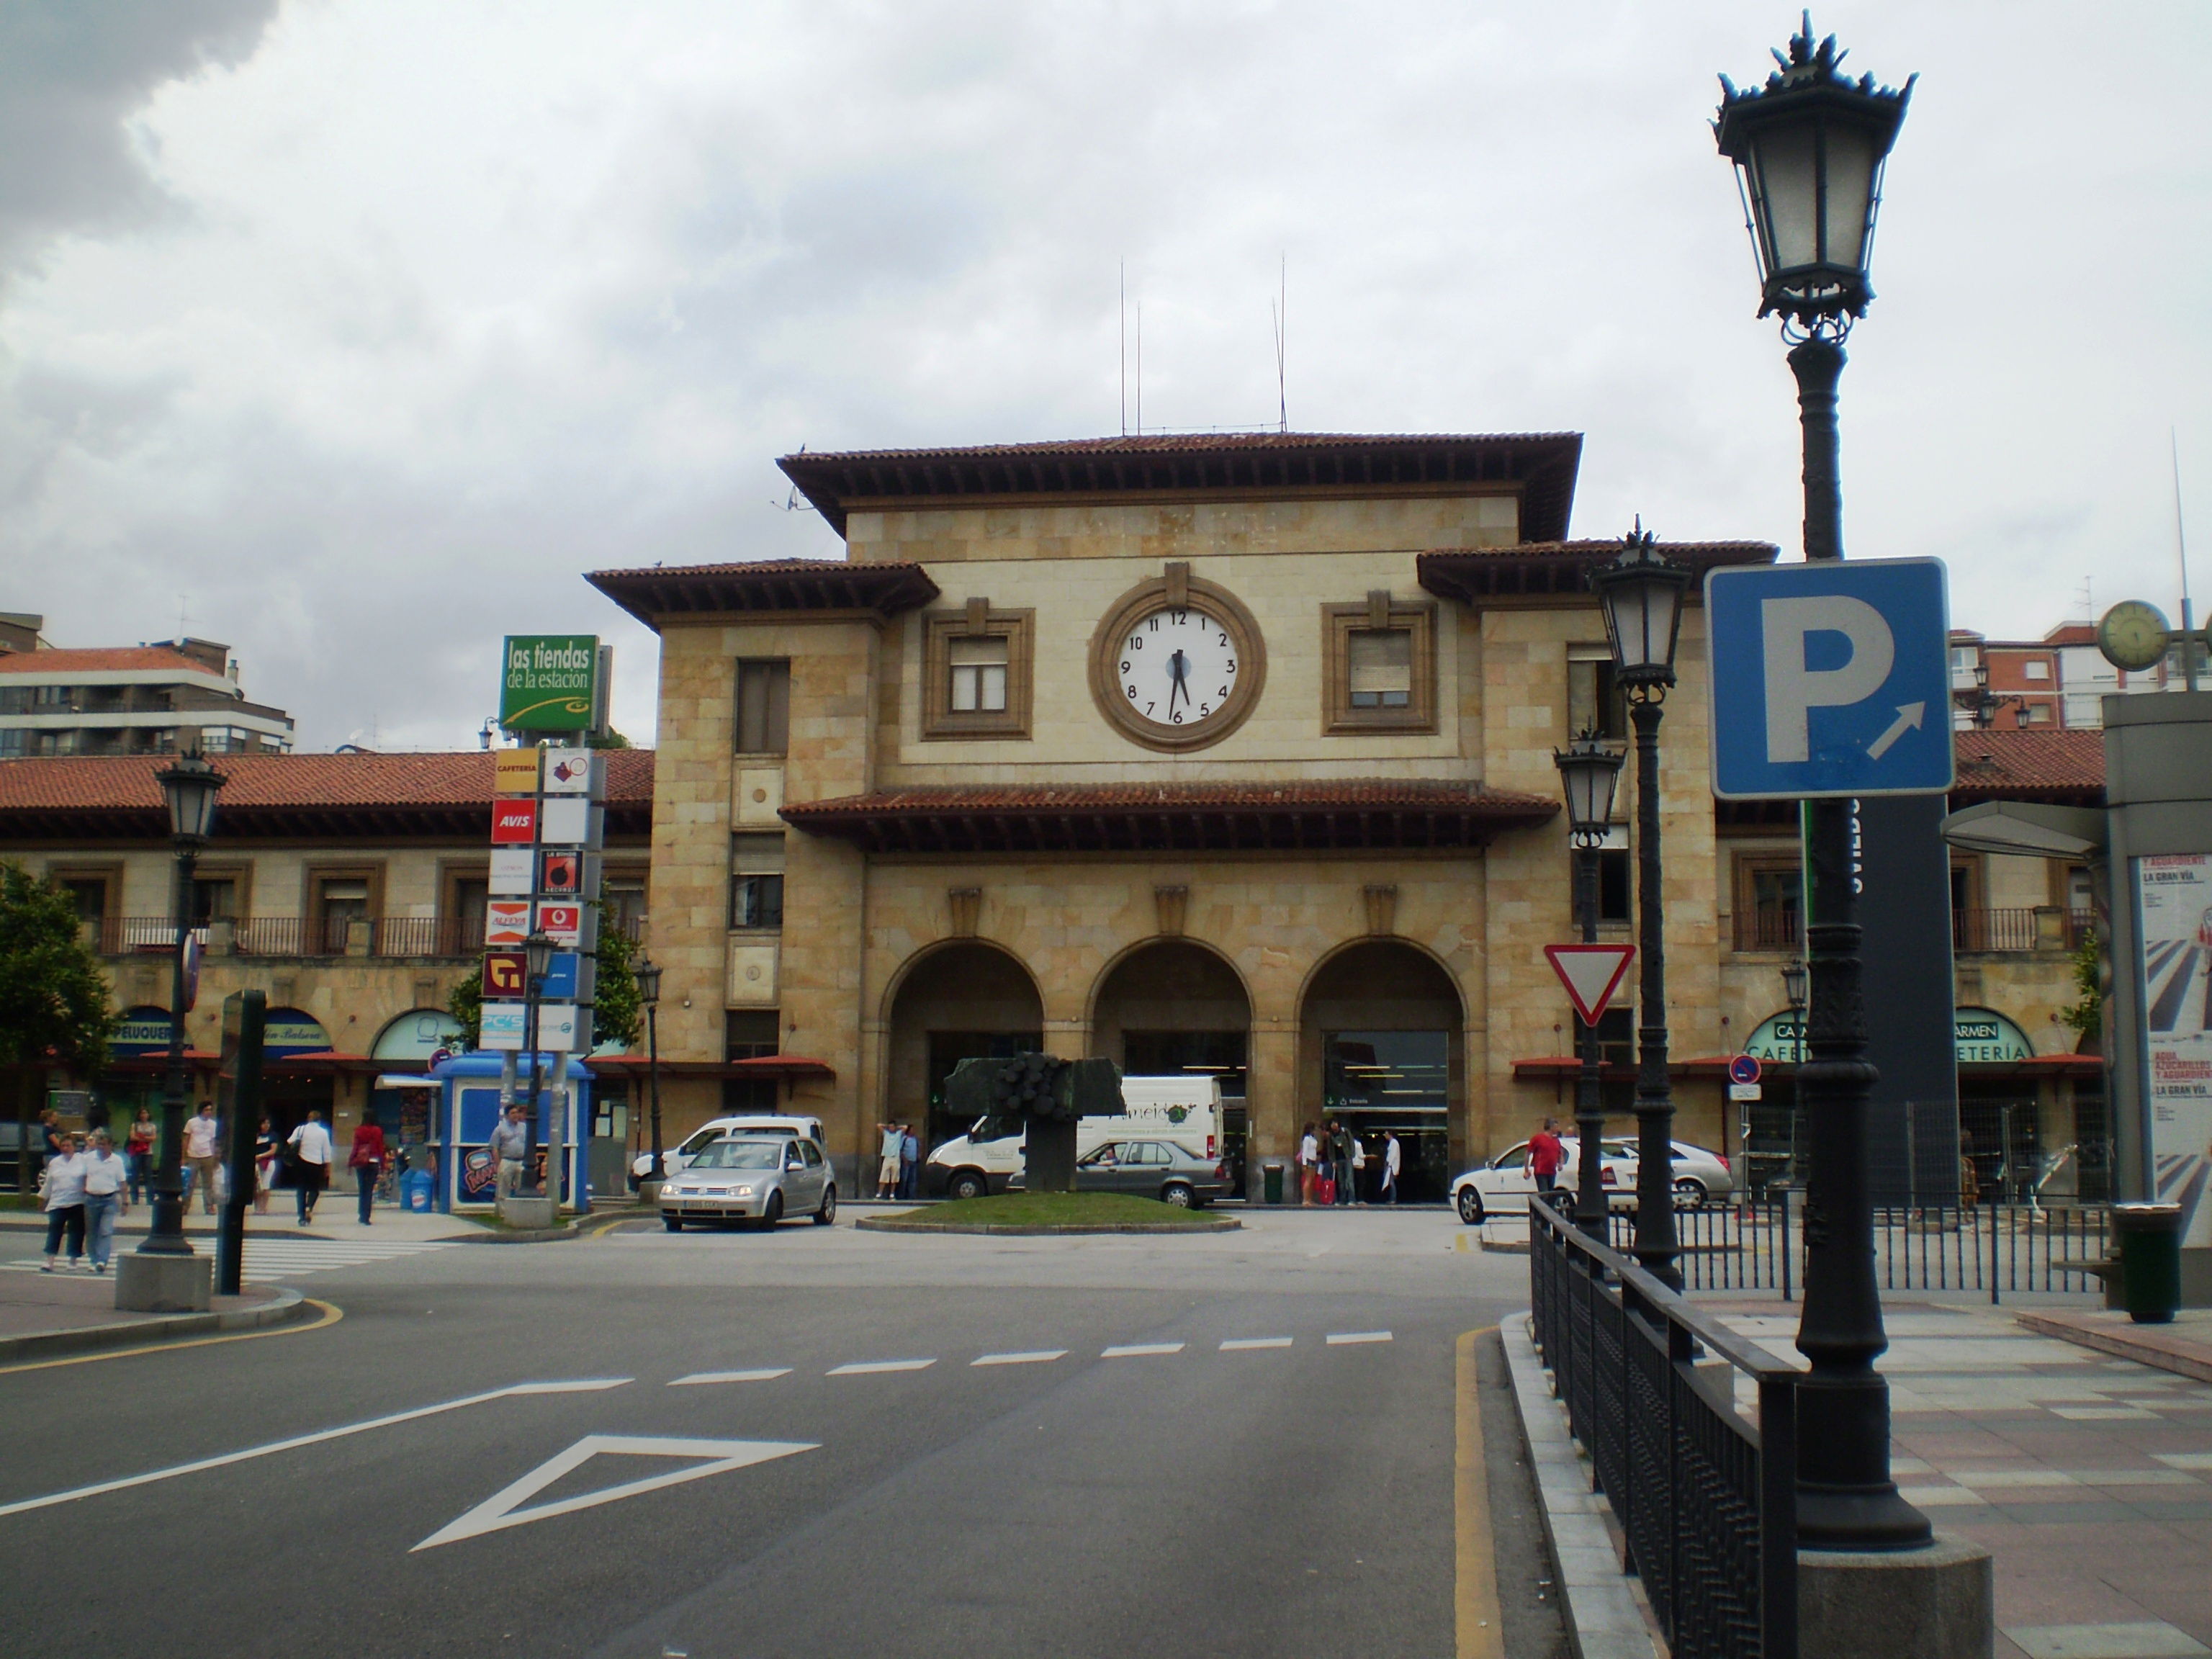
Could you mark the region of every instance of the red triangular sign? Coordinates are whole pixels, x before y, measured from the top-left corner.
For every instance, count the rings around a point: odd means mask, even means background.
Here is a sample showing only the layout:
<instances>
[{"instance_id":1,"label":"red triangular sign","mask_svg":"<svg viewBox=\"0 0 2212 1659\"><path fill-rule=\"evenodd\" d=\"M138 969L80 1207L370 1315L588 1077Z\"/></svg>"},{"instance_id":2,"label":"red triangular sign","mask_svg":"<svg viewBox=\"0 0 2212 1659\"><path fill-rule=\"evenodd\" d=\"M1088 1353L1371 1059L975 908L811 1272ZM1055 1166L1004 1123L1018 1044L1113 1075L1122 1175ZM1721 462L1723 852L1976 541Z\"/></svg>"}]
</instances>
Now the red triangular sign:
<instances>
[{"instance_id":1,"label":"red triangular sign","mask_svg":"<svg viewBox=\"0 0 2212 1659\"><path fill-rule=\"evenodd\" d=\"M1544 946L1545 953L1565 987L1583 1024L1595 1025L1622 980L1635 953L1635 946L1623 944L1577 944Z\"/></svg>"}]
</instances>

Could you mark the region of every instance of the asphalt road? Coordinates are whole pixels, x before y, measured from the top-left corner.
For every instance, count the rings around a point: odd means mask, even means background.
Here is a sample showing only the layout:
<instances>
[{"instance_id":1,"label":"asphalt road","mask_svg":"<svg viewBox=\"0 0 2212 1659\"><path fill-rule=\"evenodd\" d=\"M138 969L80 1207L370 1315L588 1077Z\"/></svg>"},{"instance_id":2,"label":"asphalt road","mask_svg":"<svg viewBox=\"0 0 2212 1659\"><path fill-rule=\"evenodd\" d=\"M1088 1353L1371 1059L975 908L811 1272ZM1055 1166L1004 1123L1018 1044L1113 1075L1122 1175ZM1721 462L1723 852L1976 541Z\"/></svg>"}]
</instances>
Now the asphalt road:
<instances>
[{"instance_id":1,"label":"asphalt road","mask_svg":"<svg viewBox=\"0 0 2212 1659\"><path fill-rule=\"evenodd\" d=\"M1444 1214L1264 1215L1243 1233L1195 1239L913 1239L792 1224L771 1236L619 1231L600 1242L507 1248L462 1245L307 1273L289 1282L343 1313L314 1330L0 1372L9 1453L0 1462L0 1594L11 1652L69 1655L1549 1655L1562 1651L1502 1376L1480 1333L1525 1299L1525 1261L1470 1253ZM33 1244L0 1239L0 1267Z\"/></svg>"}]
</instances>

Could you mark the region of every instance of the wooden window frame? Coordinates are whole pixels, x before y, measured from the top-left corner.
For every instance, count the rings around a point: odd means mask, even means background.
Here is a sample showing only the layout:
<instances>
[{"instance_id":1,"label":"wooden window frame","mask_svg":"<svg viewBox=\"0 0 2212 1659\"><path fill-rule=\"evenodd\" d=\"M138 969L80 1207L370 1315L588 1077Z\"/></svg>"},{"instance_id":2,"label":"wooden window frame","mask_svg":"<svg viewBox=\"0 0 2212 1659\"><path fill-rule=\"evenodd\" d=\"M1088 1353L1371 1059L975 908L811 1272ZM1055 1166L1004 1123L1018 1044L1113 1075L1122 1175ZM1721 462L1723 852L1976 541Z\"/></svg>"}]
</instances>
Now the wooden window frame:
<instances>
[{"instance_id":1,"label":"wooden window frame","mask_svg":"<svg viewBox=\"0 0 2212 1659\"><path fill-rule=\"evenodd\" d=\"M331 880L366 880L368 890L365 915L373 926L384 916L385 866L380 862L335 861L309 863L303 870L301 908L302 945L327 947L328 940L322 930L324 921L319 903L320 884ZM307 956L336 956L343 952L318 948L302 950Z\"/></svg>"},{"instance_id":2,"label":"wooden window frame","mask_svg":"<svg viewBox=\"0 0 2212 1659\"><path fill-rule=\"evenodd\" d=\"M733 659L732 678L729 705L732 721L732 744L733 755L746 757L766 757L782 762L789 754L790 702L793 678L791 672L791 658L787 657L738 657ZM781 747L750 750L738 745L742 732L742 696L744 668L756 665L781 666L784 672L784 739Z\"/></svg>"},{"instance_id":3,"label":"wooden window frame","mask_svg":"<svg viewBox=\"0 0 2212 1659\"><path fill-rule=\"evenodd\" d=\"M220 860L195 864L194 881L227 880L234 885L234 915L228 920L236 923L249 921L253 917L252 896L254 866L251 860L233 862Z\"/></svg>"},{"instance_id":4,"label":"wooden window frame","mask_svg":"<svg viewBox=\"0 0 2212 1659\"><path fill-rule=\"evenodd\" d=\"M1434 603L1395 599L1385 590L1375 590L1362 603L1324 605L1322 608L1324 679L1322 726L1324 736L1379 732L1435 733L1438 729L1436 653L1437 607ZM1408 704L1403 708L1354 708L1350 701L1349 644L1353 633L1402 629L1410 633L1412 660Z\"/></svg>"},{"instance_id":5,"label":"wooden window frame","mask_svg":"<svg viewBox=\"0 0 2212 1659\"><path fill-rule=\"evenodd\" d=\"M1736 954L1794 954L1802 950L1807 899L1804 864L1802 855L1796 848L1778 847L1762 850L1743 849L1734 854L1732 868L1733 921L1731 941L1741 938L1747 924L1758 913L1755 878L1759 873L1789 870L1798 874L1800 886L1799 944L1752 945L1733 947Z\"/></svg>"},{"instance_id":6,"label":"wooden window frame","mask_svg":"<svg viewBox=\"0 0 2212 1659\"><path fill-rule=\"evenodd\" d=\"M120 916L120 902L125 883L125 866L122 863L106 864L65 863L50 866L45 872L45 879L59 891L64 882L101 883L104 889L102 922Z\"/></svg>"},{"instance_id":7,"label":"wooden window frame","mask_svg":"<svg viewBox=\"0 0 2212 1659\"><path fill-rule=\"evenodd\" d=\"M922 661L921 739L925 741L1027 740L1030 736L1033 696L1035 611L1030 609L993 609L985 599L969 599L962 611L925 613ZM951 708L951 641L971 637L1007 641L1006 708L1003 710L954 712Z\"/></svg>"}]
</instances>

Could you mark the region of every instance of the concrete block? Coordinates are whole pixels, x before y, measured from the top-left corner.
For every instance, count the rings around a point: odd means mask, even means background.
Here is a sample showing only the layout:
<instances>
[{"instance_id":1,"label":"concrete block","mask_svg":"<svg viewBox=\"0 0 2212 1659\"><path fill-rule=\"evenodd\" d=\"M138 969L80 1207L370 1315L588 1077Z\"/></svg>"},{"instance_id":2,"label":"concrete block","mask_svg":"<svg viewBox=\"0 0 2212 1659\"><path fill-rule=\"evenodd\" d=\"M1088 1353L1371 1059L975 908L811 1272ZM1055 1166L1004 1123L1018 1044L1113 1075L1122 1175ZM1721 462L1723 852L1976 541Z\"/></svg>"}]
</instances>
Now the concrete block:
<instances>
[{"instance_id":1,"label":"concrete block","mask_svg":"<svg viewBox=\"0 0 2212 1659\"><path fill-rule=\"evenodd\" d=\"M118 1310L163 1313L200 1313L210 1310L214 1264L212 1254L159 1255L134 1251L116 1256L116 1307Z\"/></svg>"},{"instance_id":2,"label":"concrete block","mask_svg":"<svg viewBox=\"0 0 2212 1659\"><path fill-rule=\"evenodd\" d=\"M1799 1555L1800 1654L1802 1659L1892 1659L1910 1654L1917 1659L1989 1659L1995 1649L1993 1567L1988 1550L1962 1539L1939 1534L1931 1547L1894 1553L1801 1552Z\"/></svg>"},{"instance_id":3,"label":"concrete block","mask_svg":"<svg viewBox=\"0 0 2212 1659\"><path fill-rule=\"evenodd\" d=\"M557 1224L556 1207L553 1200L546 1197L508 1196L500 1200L498 1207L501 1218L508 1226L520 1229L550 1228Z\"/></svg>"}]
</instances>

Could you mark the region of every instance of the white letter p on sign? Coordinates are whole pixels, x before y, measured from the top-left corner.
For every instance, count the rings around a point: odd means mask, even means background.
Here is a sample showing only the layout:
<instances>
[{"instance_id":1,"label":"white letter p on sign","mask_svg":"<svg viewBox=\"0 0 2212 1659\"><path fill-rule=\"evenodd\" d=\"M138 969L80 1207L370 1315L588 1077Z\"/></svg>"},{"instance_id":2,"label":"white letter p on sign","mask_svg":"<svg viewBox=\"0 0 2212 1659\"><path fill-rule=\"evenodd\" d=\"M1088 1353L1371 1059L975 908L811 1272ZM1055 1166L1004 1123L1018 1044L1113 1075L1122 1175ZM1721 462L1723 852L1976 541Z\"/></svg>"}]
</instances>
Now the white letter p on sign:
<instances>
[{"instance_id":1,"label":"white letter p on sign","mask_svg":"<svg viewBox=\"0 0 2212 1659\"><path fill-rule=\"evenodd\" d=\"M1807 762L1809 757L1808 712L1811 708L1849 706L1872 696L1888 678L1894 659L1894 635L1879 611L1860 599L1842 594L1816 597L1767 599L1761 601L1764 645L1767 761L1771 764ZM1850 655L1839 667L1814 671L1806 665L1806 637L1815 633L1840 633L1850 645Z\"/></svg>"}]
</instances>

